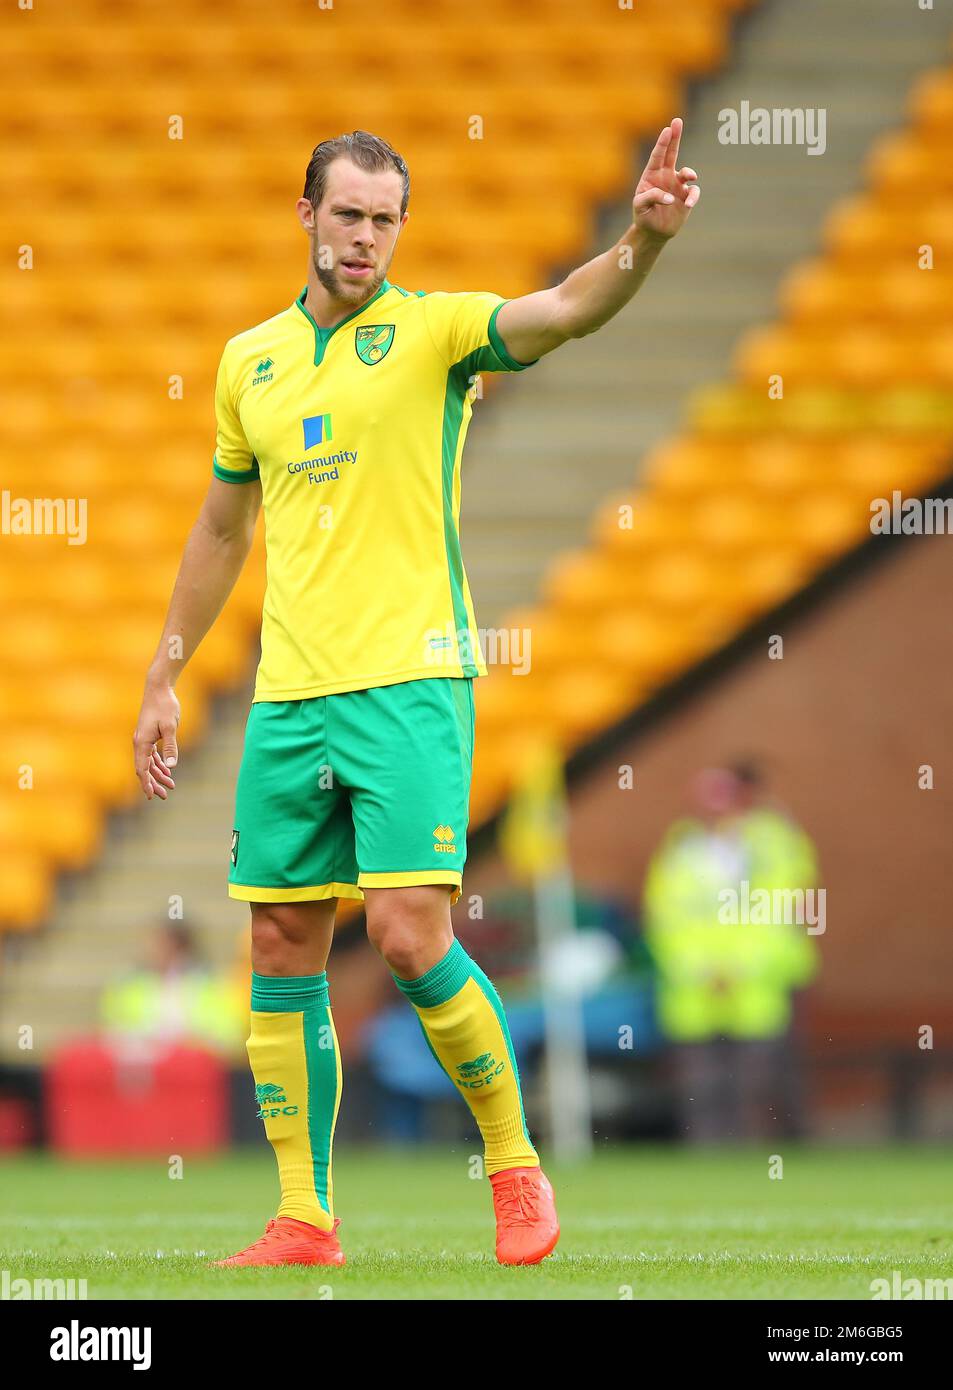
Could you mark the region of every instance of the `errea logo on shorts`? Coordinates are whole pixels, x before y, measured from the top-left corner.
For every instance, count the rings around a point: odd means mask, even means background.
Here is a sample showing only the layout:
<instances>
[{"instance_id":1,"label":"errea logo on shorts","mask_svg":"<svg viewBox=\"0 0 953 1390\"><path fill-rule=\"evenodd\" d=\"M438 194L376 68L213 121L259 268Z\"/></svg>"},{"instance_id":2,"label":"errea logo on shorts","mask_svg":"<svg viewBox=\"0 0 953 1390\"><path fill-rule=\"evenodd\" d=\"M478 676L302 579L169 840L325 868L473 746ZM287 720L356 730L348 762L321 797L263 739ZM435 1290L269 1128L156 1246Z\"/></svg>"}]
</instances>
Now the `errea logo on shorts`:
<instances>
[{"instance_id":1,"label":"errea logo on shorts","mask_svg":"<svg viewBox=\"0 0 953 1390\"><path fill-rule=\"evenodd\" d=\"M455 854L457 849L453 843L455 833L449 825L438 825L433 832L435 842L433 847L436 852Z\"/></svg>"}]
</instances>

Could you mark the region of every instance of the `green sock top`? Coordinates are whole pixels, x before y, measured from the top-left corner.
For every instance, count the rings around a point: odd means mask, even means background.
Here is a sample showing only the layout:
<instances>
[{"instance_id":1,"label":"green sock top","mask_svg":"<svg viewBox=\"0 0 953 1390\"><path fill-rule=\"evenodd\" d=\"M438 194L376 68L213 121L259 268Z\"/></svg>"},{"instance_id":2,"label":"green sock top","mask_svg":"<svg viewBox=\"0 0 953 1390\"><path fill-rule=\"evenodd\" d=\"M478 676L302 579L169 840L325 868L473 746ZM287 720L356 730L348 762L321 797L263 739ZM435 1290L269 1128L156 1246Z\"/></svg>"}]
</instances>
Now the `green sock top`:
<instances>
[{"instance_id":1,"label":"green sock top","mask_svg":"<svg viewBox=\"0 0 953 1390\"><path fill-rule=\"evenodd\" d=\"M259 975L253 971L251 987L251 1009L255 1012L301 1012L315 1006L329 1006L329 991L326 972L308 976L272 977Z\"/></svg>"},{"instance_id":2,"label":"green sock top","mask_svg":"<svg viewBox=\"0 0 953 1390\"><path fill-rule=\"evenodd\" d=\"M422 1008L434 1007L446 1002L459 992L473 972L473 963L459 941L455 939L446 955L422 976L415 980L402 980L394 974L393 978L398 987L413 1004Z\"/></svg>"}]
</instances>

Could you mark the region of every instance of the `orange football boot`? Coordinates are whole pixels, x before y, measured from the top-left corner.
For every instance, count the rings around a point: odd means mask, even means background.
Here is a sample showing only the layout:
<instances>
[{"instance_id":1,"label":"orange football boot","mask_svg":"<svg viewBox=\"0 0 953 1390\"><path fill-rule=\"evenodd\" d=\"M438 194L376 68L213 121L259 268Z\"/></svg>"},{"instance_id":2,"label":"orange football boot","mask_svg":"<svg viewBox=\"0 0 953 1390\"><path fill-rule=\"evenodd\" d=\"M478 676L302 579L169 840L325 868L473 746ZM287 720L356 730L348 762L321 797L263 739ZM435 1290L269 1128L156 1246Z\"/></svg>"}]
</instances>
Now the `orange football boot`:
<instances>
[{"instance_id":1,"label":"orange football boot","mask_svg":"<svg viewBox=\"0 0 953 1390\"><path fill-rule=\"evenodd\" d=\"M499 1263L513 1265L537 1264L554 1250L560 1234L552 1186L539 1168L512 1168L490 1175L497 1224L496 1255Z\"/></svg>"},{"instance_id":2,"label":"orange football boot","mask_svg":"<svg viewBox=\"0 0 953 1390\"><path fill-rule=\"evenodd\" d=\"M317 1266L343 1266L346 1260L336 1235L340 1219L335 1220L333 1230L328 1232L307 1223L288 1217L279 1216L270 1220L262 1237L245 1249L223 1260L213 1262L214 1267L272 1266L296 1265Z\"/></svg>"}]
</instances>

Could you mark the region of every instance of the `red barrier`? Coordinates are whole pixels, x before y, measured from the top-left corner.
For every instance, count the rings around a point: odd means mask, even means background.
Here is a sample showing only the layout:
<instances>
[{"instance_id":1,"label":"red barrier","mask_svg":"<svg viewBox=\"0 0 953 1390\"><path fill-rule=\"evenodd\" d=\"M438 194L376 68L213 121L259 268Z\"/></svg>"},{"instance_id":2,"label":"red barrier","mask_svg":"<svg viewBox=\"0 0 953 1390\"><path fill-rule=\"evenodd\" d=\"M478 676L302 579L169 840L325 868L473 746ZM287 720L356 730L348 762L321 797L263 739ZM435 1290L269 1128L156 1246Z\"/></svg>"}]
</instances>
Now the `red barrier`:
<instances>
[{"instance_id":1,"label":"red barrier","mask_svg":"<svg viewBox=\"0 0 953 1390\"><path fill-rule=\"evenodd\" d=\"M0 1152L22 1148L32 1143L34 1138L33 1110L27 1101L17 1097L0 1095Z\"/></svg>"},{"instance_id":2,"label":"red barrier","mask_svg":"<svg viewBox=\"0 0 953 1390\"><path fill-rule=\"evenodd\" d=\"M98 1039L80 1039L59 1050L47 1069L45 1091L47 1130L51 1147L70 1155L206 1153L222 1148L228 1139L228 1098L226 1070L220 1058L198 1046L160 1045L117 1046Z\"/></svg>"}]
</instances>

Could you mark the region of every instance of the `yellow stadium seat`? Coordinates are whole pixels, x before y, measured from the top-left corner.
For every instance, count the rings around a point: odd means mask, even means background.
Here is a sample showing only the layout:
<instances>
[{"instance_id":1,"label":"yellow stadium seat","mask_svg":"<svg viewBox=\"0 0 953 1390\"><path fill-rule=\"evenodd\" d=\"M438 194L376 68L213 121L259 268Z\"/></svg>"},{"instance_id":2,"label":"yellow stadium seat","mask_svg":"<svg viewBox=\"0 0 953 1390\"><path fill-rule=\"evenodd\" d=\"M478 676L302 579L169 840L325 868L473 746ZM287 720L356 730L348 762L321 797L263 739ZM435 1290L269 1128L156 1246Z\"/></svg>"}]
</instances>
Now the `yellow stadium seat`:
<instances>
[{"instance_id":1,"label":"yellow stadium seat","mask_svg":"<svg viewBox=\"0 0 953 1390\"><path fill-rule=\"evenodd\" d=\"M592 539L596 544L626 563L630 563L684 536L691 526L688 505L684 502L638 493L611 498L597 511L591 531Z\"/></svg>"},{"instance_id":2,"label":"yellow stadium seat","mask_svg":"<svg viewBox=\"0 0 953 1390\"><path fill-rule=\"evenodd\" d=\"M875 192L901 197L909 195L910 188L928 188L935 195L940 192L953 193L953 168L947 160L936 157L940 152L917 132L908 130L901 133L891 133L880 138L872 148L867 165Z\"/></svg>"},{"instance_id":3,"label":"yellow stadium seat","mask_svg":"<svg viewBox=\"0 0 953 1390\"><path fill-rule=\"evenodd\" d=\"M559 733L559 741L572 748L597 732L620 720L634 708L644 689L629 672L599 664L574 665L568 669L551 675L542 685L542 696L548 716L552 718Z\"/></svg>"},{"instance_id":4,"label":"yellow stadium seat","mask_svg":"<svg viewBox=\"0 0 953 1390\"><path fill-rule=\"evenodd\" d=\"M76 870L88 865L100 851L104 824L96 800L85 794L81 785L76 783L46 793L35 791L8 791L0 796L0 846L5 848L18 847L27 855L38 853L52 866Z\"/></svg>"},{"instance_id":5,"label":"yellow stadium seat","mask_svg":"<svg viewBox=\"0 0 953 1390\"><path fill-rule=\"evenodd\" d=\"M542 594L546 601L583 609L600 606L618 571L618 566L605 554L589 550L575 550L561 553L550 564L543 579Z\"/></svg>"},{"instance_id":6,"label":"yellow stadium seat","mask_svg":"<svg viewBox=\"0 0 953 1390\"><path fill-rule=\"evenodd\" d=\"M46 917L52 903L54 880L50 862L40 853L26 852L17 843L5 844L0 841L0 874L5 888L0 903L0 929L8 931L24 931L32 929Z\"/></svg>"},{"instance_id":7,"label":"yellow stadium seat","mask_svg":"<svg viewBox=\"0 0 953 1390\"><path fill-rule=\"evenodd\" d=\"M747 478L749 446L744 438L725 440L680 435L653 448L642 461L639 475L646 488L659 497L681 502L709 490Z\"/></svg>"},{"instance_id":8,"label":"yellow stadium seat","mask_svg":"<svg viewBox=\"0 0 953 1390\"><path fill-rule=\"evenodd\" d=\"M944 139L948 139L950 129L953 124L953 73L948 69L937 69L925 73L915 80L908 104L911 123L922 133L937 131Z\"/></svg>"}]
</instances>

